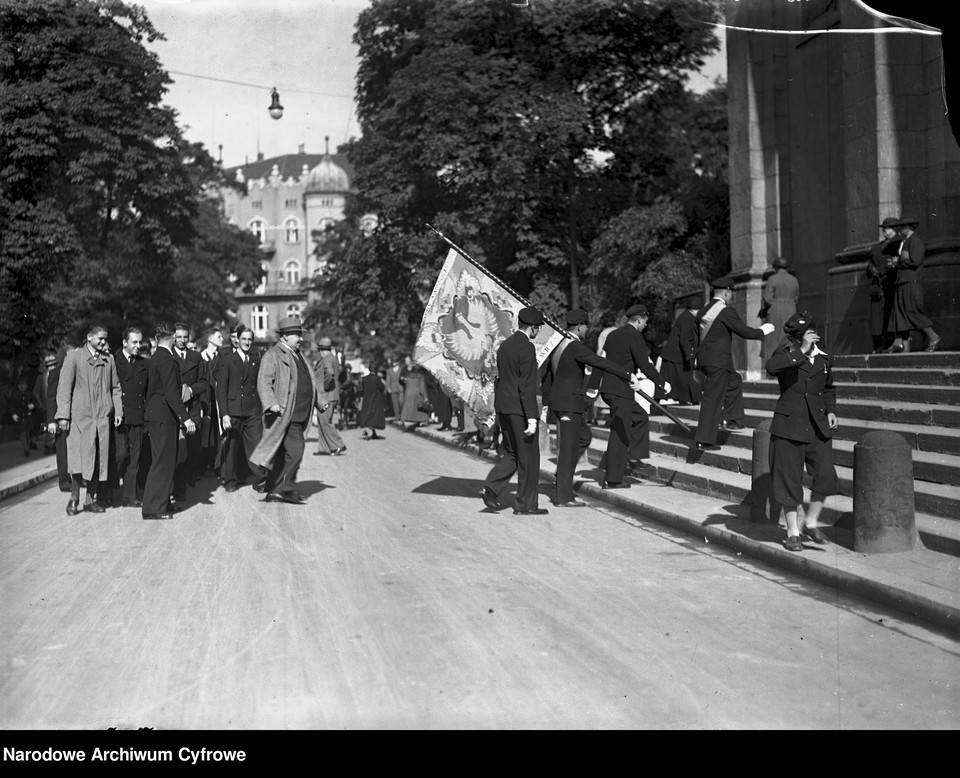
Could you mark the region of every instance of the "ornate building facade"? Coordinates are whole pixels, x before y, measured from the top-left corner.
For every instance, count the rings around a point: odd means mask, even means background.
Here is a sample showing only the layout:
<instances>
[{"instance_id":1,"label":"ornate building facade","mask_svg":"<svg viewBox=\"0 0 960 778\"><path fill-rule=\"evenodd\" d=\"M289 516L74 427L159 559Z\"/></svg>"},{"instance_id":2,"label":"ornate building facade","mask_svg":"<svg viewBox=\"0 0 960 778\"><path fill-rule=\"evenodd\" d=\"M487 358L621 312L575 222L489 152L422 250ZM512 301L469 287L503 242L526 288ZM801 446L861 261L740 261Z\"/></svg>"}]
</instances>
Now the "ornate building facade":
<instances>
[{"instance_id":1,"label":"ornate building facade","mask_svg":"<svg viewBox=\"0 0 960 778\"><path fill-rule=\"evenodd\" d=\"M260 240L263 273L260 285L251 293L238 293L236 314L239 321L251 327L258 341L272 342L277 322L288 315L301 316L308 302L310 280L322 270L322 261L314 255L315 244L310 233L336 223L343 218L346 197L351 187L352 167L343 154L306 154L301 145L299 153L264 159L225 170L228 175L244 186L244 194L228 188L222 191L224 214L229 222L256 235Z\"/></svg>"},{"instance_id":2,"label":"ornate building facade","mask_svg":"<svg viewBox=\"0 0 960 778\"><path fill-rule=\"evenodd\" d=\"M732 273L738 281L737 308L749 324L756 326L764 273L776 255L790 260L801 285L799 308L811 311L821 327L827 350L839 354L871 352L868 287L865 269L871 246L880 238L879 224L884 217L910 215L918 218L927 256L921 275L926 313L933 319L944 349L960 349L960 148L948 122L943 94L943 50L940 37L922 32L871 33L872 29L896 26L855 0L806 0L802 2L726 2L729 113ZM761 377L760 342L739 340L734 362L752 378ZM810 31L806 35L776 34L775 30ZM914 347L923 347L923 337L915 333Z\"/></svg>"}]
</instances>

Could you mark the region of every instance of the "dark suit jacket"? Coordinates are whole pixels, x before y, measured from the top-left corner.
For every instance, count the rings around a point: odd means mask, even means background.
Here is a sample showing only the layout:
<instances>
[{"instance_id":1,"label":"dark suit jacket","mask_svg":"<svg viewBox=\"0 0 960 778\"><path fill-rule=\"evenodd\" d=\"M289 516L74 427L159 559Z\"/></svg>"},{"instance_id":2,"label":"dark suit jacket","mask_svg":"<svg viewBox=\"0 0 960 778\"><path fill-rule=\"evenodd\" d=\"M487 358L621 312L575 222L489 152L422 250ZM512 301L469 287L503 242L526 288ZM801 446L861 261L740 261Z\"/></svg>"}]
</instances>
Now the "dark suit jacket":
<instances>
[{"instance_id":1,"label":"dark suit jacket","mask_svg":"<svg viewBox=\"0 0 960 778\"><path fill-rule=\"evenodd\" d=\"M119 379L122 394L123 416L124 423L130 425L143 425L144 419L148 374L148 360L136 355L131 362L125 353L121 352L116 355L114 359Z\"/></svg>"},{"instance_id":2,"label":"dark suit jacket","mask_svg":"<svg viewBox=\"0 0 960 778\"><path fill-rule=\"evenodd\" d=\"M578 340L568 340L555 367L552 355L547 361L543 389L543 394L546 403L552 410L560 412L581 413L585 411L584 391L585 387L585 365L589 365L599 370L604 370L629 382L630 373L611 361L598 356L585 344Z\"/></svg>"},{"instance_id":3,"label":"dark suit jacket","mask_svg":"<svg viewBox=\"0 0 960 778\"><path fill-rule=\"evenodd\" d=\"M706 336L702 338L696 355L697 365L701 367L717 367L733 372L734 368L731 350L732 334L736 334L746 339L764 340L763 329L746 326L733 306L724 306L714 321ZM695 317L699 328L704 314L715 304L721 303L715 298L699 310Z\"/></svg>"},{"instance_id":4,"label":"dark suit jacket","mask_svg":"<svg viewBox=\"0 0 960 778\"><path fill-rule=\"evenodd\" d=\"M827 355L818 354L812 363L803 354L798 346L789 342L775 350L766 365L767 372L778 379L781 394L776 406L770 432L779 437L802 442L812 442L817 438L816 429L824 439L832 437L826 414L836 412L836 398L832 375L831 360Z\"/></svg>"},{"instance_id":5,"label":"dark suit jacket","mask_svg":"<svg viewBox=\"0 0 960 778\"><path fill-rule=\"evenodd\" d=\"M539 372L536 355L536 350L529 338L522 331L516 331L502 342L497 353L498 378L496 383L494 408L497 412L522 416L526 419L539 419L539 412L537 398L537 390L539 383Z\"/></svg>"},{"instance_id":6,"label":"dark suit jacket","mask_svg":"<svg viewBox=\"0 0 960 778\"><path fill-rule=\"evenodd\" d=\"M187 349L185 358L181 359L174 350L174 356L180 369L182 383L187 385L192 391L193 395L185 404L189 417L198 423L201 415L201 404L209 385L204 362L198 351Z\"/></svg>"},{"instance_id":7,"label":"dark suit jacket","mask_svg":"<svg viewBox=\"0 0 960 778\"><path fill-rule=\"evenodd\" d=\"M673 326L661 353L661 357L664 361L682 365L686 371L691 368L698 344L699 337L697 321L694 314L689 309L684 309L675 319Z\"/></svg>"},{"instance_id":8,"label":"dark suit jacket","mask_svg":"<svg viewBox=\"0 0 960 778\"><path fill-rule=\"evenodd\" d=\"M604 345L605 358L630 373L640 370L662 390L664 386L664 380L651 361L647 344L641 333L633 326L628 324L615 330L608 335ZM595 370L590 379L590 389L599 385L601 393L616 396L633 398L635 393L630 387L628 381L619 376L609 372Z\"/></svg>"},{"instance_id":9,"label":"dark suit jacket","mask_svg":"<svg viewBox=\"0 0 960 778\"><path fill-rule=\"evenodd\" d=\"M245 364L237 352L223 357L216 388L217 407L221 417L225 415L241 417L258 416L263 412L257 389L257 381L261 358L251 350Z\"/></svg>"},{"instance_id":10,"label":"dark suit jacket","mask_svg":"<svg viewBox=\"0 0 960 778\"><path fill-rule=\"evenodd\" d=\"M45 402L45 418L46 424L56 423L57 399L57 394L61 370L63 363L63 358L58 358L57 364L50 372L47 378L47 384Z\"/></svg>"},{"instance_id":11,"label":"dark suit jacket","mask_svg":"<svg viewBox=\"0 0 960 778\"><path fill-rule=\"evenodd\" d=\"M160 347L148 362L148 377L146 403L144 421L183 425L190 417L181 399L182 381L177 359L164 347Z\"/></svg>"}]
</instances>

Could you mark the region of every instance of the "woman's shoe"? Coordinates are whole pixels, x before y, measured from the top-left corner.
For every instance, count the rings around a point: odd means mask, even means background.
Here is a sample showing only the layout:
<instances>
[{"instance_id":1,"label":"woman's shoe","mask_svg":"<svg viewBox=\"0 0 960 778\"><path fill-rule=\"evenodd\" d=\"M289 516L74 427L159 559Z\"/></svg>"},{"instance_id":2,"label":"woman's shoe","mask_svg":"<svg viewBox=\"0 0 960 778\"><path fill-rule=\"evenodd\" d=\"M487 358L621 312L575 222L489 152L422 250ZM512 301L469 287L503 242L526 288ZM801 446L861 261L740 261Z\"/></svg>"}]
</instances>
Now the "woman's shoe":
<instances>
[{"instance_id":1,"label":"woman's shoe","mask_svg":"<svg viewBox=\"0 0 960 778\"><path fill-rule=\"evenodd\" d=\"M901 353L905 351L905 347L903 343L898 343L900 344L895 344L890 347L889 352L892 353Z\"/></svg>"},{"instance_id":2,"label":"woman's shoe","mask_svg":"<svg viewBox=\"0 0 960 778\"><path fill-rule=\"evenodd\" d=\"M803 534L810 538L816 543L821 545L828 543L828 537L817 527L804 527Z\"/></svg>"},{"instance_id":3,"label":"woman's shoe","mask_svg":"<svg viewBox=\"0 0 960 778\"><path fill-rule=\"evenodd\" d=\"M789 536L784 543L785 548L790 551L798 552L803 550L803 546L800 537L795 535L796 536Z\"/></svg>"},{"instance_id":4,"label":"woman's shoe","mask_svg":"<svg viewBox=\"0 0 960 778\"><path fill-rule=\"evenodd\" d=\"M936 339L930 340L924 350L926 352L933 352L939 349L942 338L938 337Z\"/></svg>"}]
</instances>

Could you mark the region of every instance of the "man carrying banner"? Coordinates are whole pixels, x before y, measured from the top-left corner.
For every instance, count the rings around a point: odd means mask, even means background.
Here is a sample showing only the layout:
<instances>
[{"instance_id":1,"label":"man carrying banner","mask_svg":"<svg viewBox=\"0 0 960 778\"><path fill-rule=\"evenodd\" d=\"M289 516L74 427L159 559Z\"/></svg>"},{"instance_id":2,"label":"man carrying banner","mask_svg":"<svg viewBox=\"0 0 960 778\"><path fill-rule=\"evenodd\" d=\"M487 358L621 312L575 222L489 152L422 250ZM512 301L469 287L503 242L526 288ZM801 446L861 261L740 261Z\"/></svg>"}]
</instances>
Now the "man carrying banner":
<instances>
[{"instance_id":1,"label":"man carrying banner","mask_svg":"<svg viewBox=\"0 0 960 778\"><path fill-rule=\"evenodd\" d=\"M498 349L496 358L498 374L495 391L494 406L500 424L504 442L504 454L487 476L482 492L482 499L487 508L494 511L500 511L499 497L516 471L518 474L518 485L513 515L543 515L549 511L538 507L538 491L540 452L537 434L538 414L537 394L539 369L536 350L533 343L545 321L542 313L534 307L524 307L518 313L519 326L517 331L504 340Z\"/></svg>"},{"instance_id":2,"label":"man carrying banner","mask_svg":"<svg viewBox=\"0 0 960 778\"><path fill-rule=\"evenodd\" d=\"M640 380L622 367L595 354L582 340L588 330L588 314L582 310L571 310L564 319L571 338L563 341L556 347L547 363L543 395L557 420L558 449L555 504L559 507L584 507L586 503L575 498L573 482L576 465L593 438L585 417L585 369L588 365L605 371L627 382L635 392L640 386Z\"/></svg>"}]
</instances>

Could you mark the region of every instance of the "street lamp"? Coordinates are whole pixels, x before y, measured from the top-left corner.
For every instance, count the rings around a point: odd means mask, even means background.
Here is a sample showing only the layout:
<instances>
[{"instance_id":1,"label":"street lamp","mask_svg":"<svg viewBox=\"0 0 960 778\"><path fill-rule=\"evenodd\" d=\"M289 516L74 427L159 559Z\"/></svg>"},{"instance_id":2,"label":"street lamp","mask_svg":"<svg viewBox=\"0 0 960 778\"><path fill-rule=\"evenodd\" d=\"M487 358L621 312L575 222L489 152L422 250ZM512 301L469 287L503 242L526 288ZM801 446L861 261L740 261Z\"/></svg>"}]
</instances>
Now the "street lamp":
<instances>
[{"instance_id":1,"label":"street lamp","mask_svg":"<svg viewBox=\"0 0 960 778\"><path fill-rule=\"evenodd\" d=\"M274 86L271 96L271 103L268 109L269 114L273 119L278 120L283 116L283 106L280 104L278 92Z\"/></svg>"}]
</instances>

